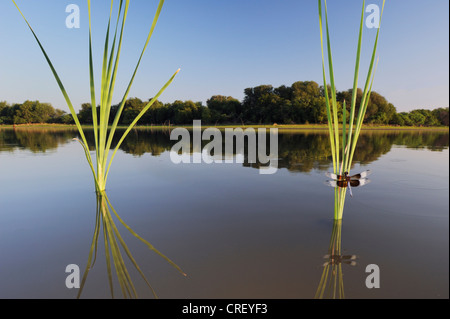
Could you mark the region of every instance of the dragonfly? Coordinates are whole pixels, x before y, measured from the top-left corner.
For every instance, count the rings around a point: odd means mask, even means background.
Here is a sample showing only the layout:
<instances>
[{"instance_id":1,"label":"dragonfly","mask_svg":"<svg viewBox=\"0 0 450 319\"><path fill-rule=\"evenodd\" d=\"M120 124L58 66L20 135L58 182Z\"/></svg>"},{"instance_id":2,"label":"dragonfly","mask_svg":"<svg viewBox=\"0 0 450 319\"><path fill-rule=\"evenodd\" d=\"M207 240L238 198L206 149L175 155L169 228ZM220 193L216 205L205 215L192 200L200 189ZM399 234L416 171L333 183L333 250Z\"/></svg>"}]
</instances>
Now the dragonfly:
<instances>
[{"instance_id":1,"label":"dragonfly","mask_svg":"<svg viewBox=\"0 0 450 319\"><path fill-rule=\"evenodd\" d=\"M326 255L322 258L327 259L329 259L323 265L324 267L328 265L338 265L342 263L354 266L356 265L356 261L357 257L356 255Z\"/></svg>"},{"instance_id":2,"label":"dragonfly","mask_svg":"<svg viewBox=\"0 0 450 319\"><path fill-rule=\"evenodd\" d=\"M327 172L325 175L333 180L326 181L325 184L332 187L348 188L351 197L353 197L352 191L352 187L364 186L370 182L370 180L366 178L372 173L369 169L364 172L350 176L349 177L348 172L344 172L344 175L340 175L332 173Z\"/></svg>"}]
</instances>

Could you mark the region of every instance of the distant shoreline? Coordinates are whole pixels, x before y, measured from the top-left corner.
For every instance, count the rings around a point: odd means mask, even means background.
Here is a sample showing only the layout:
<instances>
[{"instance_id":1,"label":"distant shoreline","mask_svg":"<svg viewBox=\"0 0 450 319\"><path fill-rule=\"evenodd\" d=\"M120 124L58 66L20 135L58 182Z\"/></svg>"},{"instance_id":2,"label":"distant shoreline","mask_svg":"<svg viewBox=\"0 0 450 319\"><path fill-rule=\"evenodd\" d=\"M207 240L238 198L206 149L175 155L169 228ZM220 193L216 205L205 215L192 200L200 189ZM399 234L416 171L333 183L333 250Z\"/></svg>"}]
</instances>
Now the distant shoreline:
<instances>
[{"instance_id":1,"label":"distant shoreline","mask_svg":"<svg viewBox=\"0 0 450 319\"><path fill-rule=\"evenodd\" d=\"M273 128L277 128L282 131L285 130L328 130L328 126L325 124L294 124L290 125L202 125L202 128L214 127L219 129L234 128L240 128L244 129L249 128L264 128L268 129ZM444 131L449 131L449 127L442 126L440 127L399 126L387 125L367 125L363 125L362 130L415 130L413 131L421 130ZM0 128L11 129L38 128L61 129L77 129L76 125L60 124L33 124L5 125L1 124ZM188 128L192 128L192 125L173 125L169 126L159 125L138 125L133 129L161 129ZM82 125L83 128L92 128L92 125ZM126 129L128 126L118 126L118 129Z\"/></svg>"}]
</instances>

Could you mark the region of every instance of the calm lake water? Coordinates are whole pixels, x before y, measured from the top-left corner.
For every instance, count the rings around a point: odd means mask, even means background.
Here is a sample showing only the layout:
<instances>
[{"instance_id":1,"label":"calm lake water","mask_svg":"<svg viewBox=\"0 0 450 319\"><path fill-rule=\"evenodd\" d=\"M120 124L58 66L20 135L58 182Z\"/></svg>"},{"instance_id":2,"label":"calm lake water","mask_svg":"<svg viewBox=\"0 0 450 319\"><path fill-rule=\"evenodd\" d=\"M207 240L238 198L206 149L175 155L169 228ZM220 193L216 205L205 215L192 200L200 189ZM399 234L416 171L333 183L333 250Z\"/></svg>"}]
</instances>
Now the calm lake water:
<instances>
[{"instance_id":1,"label":"calm lake water","mask_svg":"<svg viewBox=\"0 0 450 319\"><path fill-rule=\"evenodd\" d=\"M327 135L320 131L300 132L278 132L279 154L278 171L271 175L259 174L259 165L246 163L220 164L173 164L169 151L176 141L171 141L167 131L135 130L127 138L113 162L106 192L117 213L129 227L175 263L186 273L187 278L128 231L111 211L112 217L123 240L159 298L254 298L297 299L314 298L320 285L332 238L340 244L340 255L356 257L356 264L342 263L339 267L339 289L349 298L449 298L449 133L445 132L367 131L360 138L352 173L371 169L371 184L353 189L353 197L347 196L342 225L333 225L334 189L325 185L325 172L331 171L331 161ZM78 136L75 130L0 129L0 286L0 298L76 298L79 290L66 288L66 265L78 264L82 276L86 267L96 224L97 200L91 173L80 145L71 139ZM102 230L99 236L95 263L87 277L81 298L111 298ZM122 249L123 260L140 298L153 298L152 292ZM366 266L376 264L380 271L380 288L368 289ZM114 297L122 297L117 275L113 272Z\"/></svg>"}]
</instances>

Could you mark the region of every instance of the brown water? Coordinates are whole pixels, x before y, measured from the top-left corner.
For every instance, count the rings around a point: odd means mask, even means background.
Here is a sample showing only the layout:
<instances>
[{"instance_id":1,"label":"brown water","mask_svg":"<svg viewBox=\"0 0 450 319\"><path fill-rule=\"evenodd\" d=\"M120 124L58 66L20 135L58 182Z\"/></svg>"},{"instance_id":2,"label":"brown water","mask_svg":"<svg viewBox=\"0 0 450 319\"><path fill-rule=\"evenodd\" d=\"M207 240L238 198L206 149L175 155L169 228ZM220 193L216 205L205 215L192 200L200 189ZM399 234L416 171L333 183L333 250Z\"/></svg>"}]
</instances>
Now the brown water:
<instances>
[{"instance_id":1,"label":"brown water","mask_svg":"<svg viewBox=\"0 0 450 319\"><path fill-rule=\"evenodd\" d=\"M320 282L332 238L340 242L341 255L356 255L356 265L341 264L342 280L337 280L346 298L448 298L449 204L449 134L432 132L366 132L361 136L352 173L372 169L371 184L353 190L353 197L347 197L343 222L338 228L341 236L333 236L333 189L324 185L331 164L327 135L320 132L279 133L279 170L273 175L259 175L258 164L173 164L169 153L173 144L167 132L139 130L129 136L114 161L108 181L107 194L117 213L132 229L175 263L186 273L185 277L130 233L111 212L120 233L140 268L160 298L260 298L293 299L314 298ZM80 145L71 139L78 134L69 130L0 130L0 253L0 298L75 298L79 290L66 288L66 265L78 264L82 275L86 266L96 223L96 197L93 180ZM81 298L111 298L103 236L101 232L95 264L89 273ZM153 299L153 295L123 251L123 257L139 297ZM377 264L380 270L380 288L368 289L366 285L366 265ZM121 297L121 291L114 271L114 297Z\"/></svg>"}]
</instances>

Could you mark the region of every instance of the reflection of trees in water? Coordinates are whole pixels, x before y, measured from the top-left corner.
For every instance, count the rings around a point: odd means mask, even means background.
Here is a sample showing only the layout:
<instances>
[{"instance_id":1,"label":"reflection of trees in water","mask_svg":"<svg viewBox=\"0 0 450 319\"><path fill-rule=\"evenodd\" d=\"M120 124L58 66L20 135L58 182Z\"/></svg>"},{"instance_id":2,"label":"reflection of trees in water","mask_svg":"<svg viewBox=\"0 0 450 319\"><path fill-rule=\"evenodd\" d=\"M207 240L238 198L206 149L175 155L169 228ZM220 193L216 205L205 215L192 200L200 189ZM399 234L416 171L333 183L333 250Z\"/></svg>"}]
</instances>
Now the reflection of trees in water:
<instances>
[{"instance_id":1,"label":"reflection of trees in water","mask_svg":"<svg viewBox=\"0 0 450 319\"><path fill-rule=\"evenodd\" d=\"M413 148L418 149L424 148L428 149L432 151L441 151L449 147L449 133L433 134L425 132L416 132L416 134L409 134L402 132L399 137L395 140L393 144L400 145L404 145L409 148Z\"/></svg>"},{"instance_id":2,"label":"reflection of trees in water","mask_svg":"<svg viewBox=\"0 0 450 319\"><path fill-rule=\"evenodd\" d=\"M168 130L138 129L133 129L127 136L120 148L125 153L137 156L141 156L147 153L153 156L159 156L164 152L170 150L172 146L177 141L170 141L170 134ZM111 149L115 148L121 137L122 130L118 129L113 139ZM95 144L93 131L91 130L86 132L86 138L89 145L93 146ZM91 150L96 150L92 147Z\"/></svg>"},{"instance_id":3,"label":"reflection of trees in water","mask_svg":"<svg viewBox=\"0 0 450 319\"><path fill-rule=\"evenodd\" d=\"M365 131L359 138L355 153L355 160L364 164L367 164L376 160L381 156L389 152L393 145L404 146L408 148L419 149L427 149L433 151L441 151L449 147L449 133L442 132L410 131Z\"/></svg>"},{"instance_id":4,"label":"reflection of trees in water","mask_svg":"<svg viewBox=\"0 0 450 319\"><path fill-rule=\"evenodd\" d=\"M173 145L175 141L170 141L170 133L167 131L159 131L157 134L153 129L153 134L151 130L141 131L143 130L135 130L130 132L120 149L124 151L124 152L135 155L140 156L146 153L149 153L153 156L157 156L161 155L164 151L169 151Z\"/></svg>"},{"instance_id":5,"label":"reflection of trees in water","mask_svg":"<svg viewBox=\"0 0 450 319\"><path fill-rule=\"evenodd\" d=\"M61 145L68 143L77 135L77 130L65 129L34 128L26 129L20 128L22 129L0 129L0 151L13 151L17 149L27 149L34 153L42 153L47 151L56 149Z\"/></svg>"},{"instance_id":6,"label":"reflection of trees in water","mask_svg":"<svg viewBox=\"0 0 450 319\"><path fill-rule=\"evenodd\" d=\"M279 159L278 168L286 168L290 171L307 172L313 169L325 169L329 166L331 155L331 151L329 143L328 135L323 133L319 134L316 133L312 134L307 133L303 134L279 134Z\"/></svg>"},{"instance_id":7,"label":"reflection of trees in water","mask_svg":"<svg viewBox=\"0 0 450 319\"><path fill-rule=\"evenodd\" d=\"M449 147L449 132L420 131L368 130L361 133L355 153L354 162L365 164L371 163L390 151L393 145L397 145L415 149L427 149L433 151L441 151ZM284 132L280 130L278 136L279 148L278 152L279 158L278 167L287 169L294 172L307 172L313 169L327 170L331 159L331 153L327 131L320 131ZM51 149L55 149L60 145L65 144L78 135L76 130L64 129L0 129L0 151L12 151L18 148L28 149L34 152L44 152ZM177 141L170 141L170 134L168 130L146 129L135 129L127 136L120 149L129 154L141 156L147 153L153 156L158 156L165 152L170 150ZM243 166L258 168L265 165L258 163L249 163L245 157ZM94 138L91 130L86 136L90 145L94 145ZM119 133L113 141L113 148L120 138ZM202 141L203 148L210 141ZM247 150L247 139L245 139L245 150ZM222 142L225 146L225 139L223 134ZM266 150L270 149L268 144Z\"/></svg>"},{"instance_id":8,"label":"reflection of trees in water","mask_svg":"<svg viewBox=\"0 0 450 319\"><path fill-rule=\"evenodd\" d=\"M449 132L409 131L363 131L359 138L354 157L354 163L369 164L390 151L393 145L400 145L408 148L421 149L428 149L434 151L441 151L449 147ZM331 161L331 150L327 133L325 132L315 132L313 133L293 133L279 134L279 157L278 168L284 168L294 172L308 172L314 169L324 170L328 169ZM244 165L249 167L260 168L260 164L245 163Z\"/></svg>"}]
</instances>

